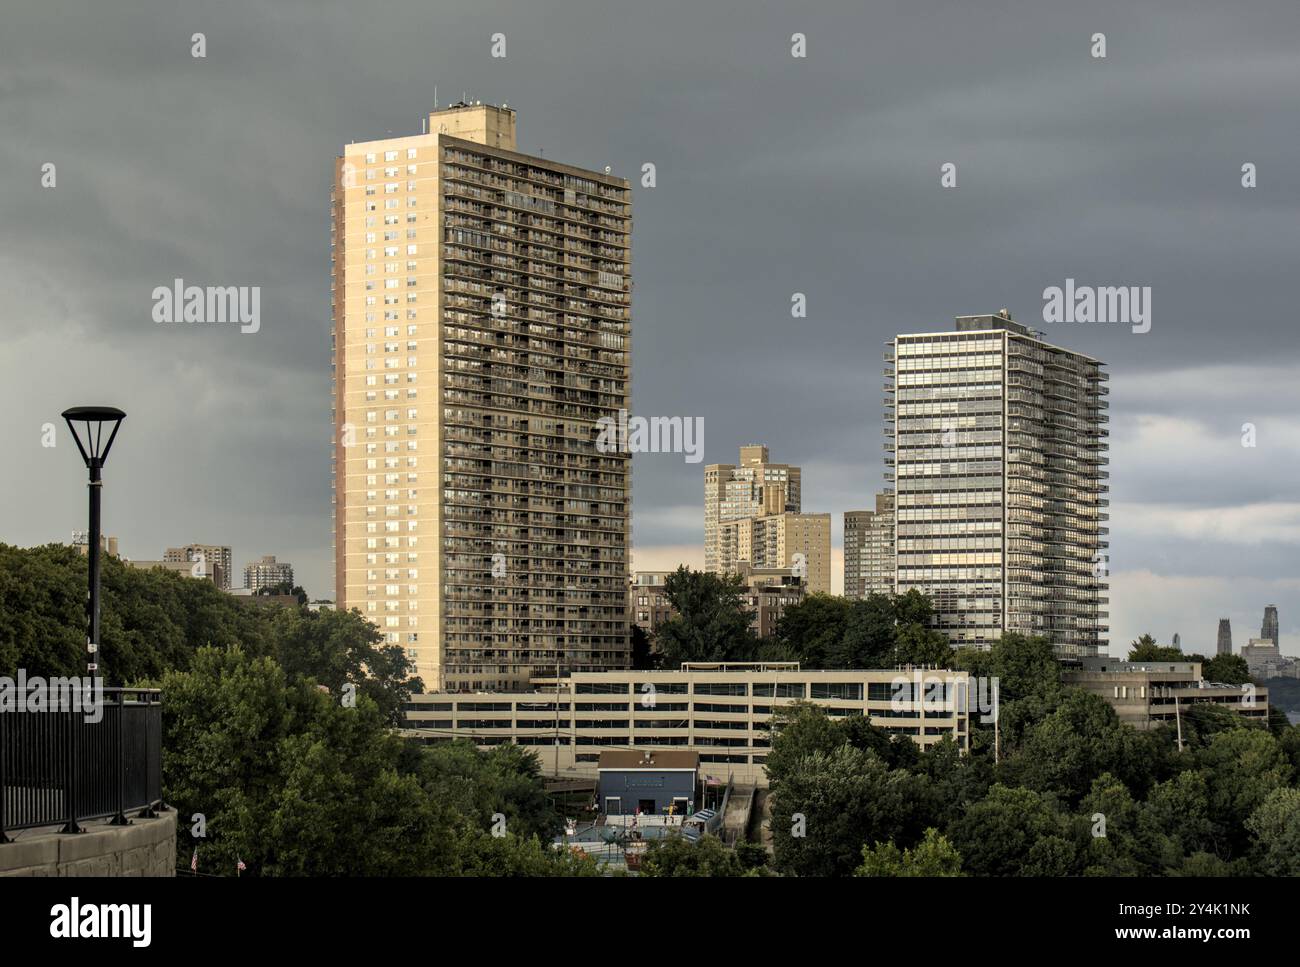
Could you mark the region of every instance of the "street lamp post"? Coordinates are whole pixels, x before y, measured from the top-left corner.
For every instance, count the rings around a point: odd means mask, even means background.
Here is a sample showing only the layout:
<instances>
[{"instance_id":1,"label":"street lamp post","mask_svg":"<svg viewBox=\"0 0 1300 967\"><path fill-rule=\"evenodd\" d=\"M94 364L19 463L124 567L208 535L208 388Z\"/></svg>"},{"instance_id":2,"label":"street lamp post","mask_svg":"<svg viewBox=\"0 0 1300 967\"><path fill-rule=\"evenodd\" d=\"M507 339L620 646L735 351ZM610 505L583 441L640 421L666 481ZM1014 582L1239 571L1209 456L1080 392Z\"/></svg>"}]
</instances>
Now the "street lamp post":
<instances>
[{"instance_id":1,"label":"street lamp post","mask_svg":"<svg viewBox=\"0 0 1300 967\"><path fill-rule=\"evenodd\" d=\"M98 652L100 641L100 569L102 468L125 413L118 408L83 406L70 408L62 413L89 472L89 540L88 555L89 565L87 614L88 622L87 646L88 658L87 672L91 679L99 677ZM84 424L80 432L75 424ZM108 428L106 443L103 437Z\"/></svg>"}]
</instances>

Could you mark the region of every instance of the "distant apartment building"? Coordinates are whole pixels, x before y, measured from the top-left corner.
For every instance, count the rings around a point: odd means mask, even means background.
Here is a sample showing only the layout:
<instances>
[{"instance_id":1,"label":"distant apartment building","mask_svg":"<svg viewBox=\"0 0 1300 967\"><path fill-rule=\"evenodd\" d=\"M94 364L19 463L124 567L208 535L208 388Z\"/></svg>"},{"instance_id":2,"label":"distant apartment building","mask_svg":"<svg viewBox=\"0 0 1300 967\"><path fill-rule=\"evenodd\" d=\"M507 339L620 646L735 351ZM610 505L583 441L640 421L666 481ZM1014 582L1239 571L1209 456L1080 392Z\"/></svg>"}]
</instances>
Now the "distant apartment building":
<instances>
[{"instance_id":1,"label":"distant apartment building","mask_svg":"<svg viewBox=\"0 0 1300 967\"><path fill-rule=\"evenodd\" d=\"M1216 653L1220 655L1229 654L1233 654L1231 626L1228 617L1219 619L1217 636Z\"/></svg>"},{"instance_id":2,"label":"distant apartment building","mask_svg":"<svg viewBox=\"0 0 1300 967\"><path fill-rule=\"evenodd\" d=\"M739 465L709 464L705 470L705 570L716 574L724 570L722 525L729 521L801 512L801 468L789 465L769 463L769 449L762 444L739 447Z\"/></svg>"},{"instance_id":3,"label":"distant apartment building","mask_svg":"<svg viewBox=\"0 0 1300 967\"><path fill-rule=\"evenodd\" d=\"M123 559L123 563L128 567L145 570L160 568L184 576L216 583L216 577L219 572L219 567L215 568L207 564L194 563L183 561L149 560Z\"/></svg>"},{"instance_id":4,"label":"distant apartment building","mask_svg":"<svg viewBox=\"0 0 1300 967\"><path fill-rule=\"evenodd\" d=\"M810 593L829 593L831 588L831 514L782 513L777 515L747 518L722 522L719 527L718 573L741 573L746 566L762 570L788 568L797 576L804 578Z\"/></svg>"},{"instance_id":5,"label":"distant apartment building","mask_svg":"<svg viewBox=\"0 0 1300 967\"><path fill-rule=\"evenodd\" d=\"M806 582L789 568L758 568L742 563L736 571L745 584L742 602L751 619L750 628L758 637L770 637L775 633L778 622L786 609L803 601L807 592ZM629 585L630 607L633 623L652 635L667 621L677 614L664 591L664 583L671 572L655 571L651 572L635 572Z\"/></svg>"},{"instance_id":6,"label":"distant apartment building","mask_svg":"<svg viewBox=\"0 0 1300 967\"><path fill-rule=\"evenodd\" d=\"M774 636L781 618L787 609L803 602L810 589L808 582L802 577L794 573L792 568L768 568L744 566L739 572L746 585L744 604L751 617L751 629L760 639Z\"/></svg>"},{"instance_id":7,"label":"distant apartment building","mask_svg":"<svg viewBox=\"0 0 1300 967\"><path fill-rule=\"evenodd\" d=\"M1265 609L1261 629L1260 638L1269 640L1279 647L1281 643L1279 635L1278 608L1274 605L1267 605Z\"/></svg>"},{"instance_id":8,"label":"distant apartment building","mask_svg":"<svg viewBox=\"0 0 1300 967\"><path fill-rule=\"evenodd\" d=\"M1120 721L1141 730L1149 730L1162 724L1177 725L1177 715L1197 703L1211 703L1231 710L1254 722L1268 723L1268 689L1252 686L1230 685L1205 681L1200 662L1131 662L1099 657L1086 657L1067 662L1061 676L1064 683L1082 688L1101 697L1117 711Z\"/></svg>"},{"instance_id":9,"label":"distant apartment building","mask_svg":"<svg viewBox=\"0 0 1300 967\"><path fill-rule=\"evenodd\" d=\"M897 335L886 354L886 479L895 484L895 588L900 595L914 588L932 597L936 612L935 626L956 646L988 647L1005 631L1046 636L1061 657L1093 656L1106 641L1107 507L1107 377L1099 360L1049 344L1002 309L998 314L958 317L954 331Z\"/></svg>"},{"instance_id":10,"label":"distant apartment building","mask_svg":"<svg viewBox=\"0 0 1300 967\"><path fill-rule=\"evenodd\" d=\"M638 571L633 574L629 583L629 607L632 623L652 635L659 627L676 613L670 604L664 590L665 581L672 572L666 571Z\"/></svg>"},{"instance_id":11,"label":"distant apartment building","mask_svg":"<svg viewBox=\"0 0 1300 967\"><path fill-rule=\"evenodd\" d=\"M1282 655L1279 646L1269 638L1252 639L1241 651L1241 657L1246 661L1251 677L1255 679L1262 679L1284 677L1300 677L1300 663L1294 658Z\"/></svg>"},{"instance_id":12,"label":"distant apartment building","mask_svg":"<svg viewBox=\"0 0 1300 967\"><path fill-rule=\"evenodd\" d=\"M182 547L168 548L164 554L163 563L176 565L189 564L191 576L210 579L219 588L228 592L231 588L231 576L233 569L233 558L231 546L191 544Z\"/></svg>"},{"instance_id":13,"label":"distant apartment building","mask_svg":"<svg viewBox=\"0 0 1300 967\"><path fill-rule=\"evenodd\" d=\"M275 587L286 583L292 588L294 577L292 565L286 562L277 562L275 555L265 555L258 561L247 564L244 569L244 588L259 592L262 588Z\"/></svg>"},{"instance_id":14,"label":"distant apartment building","mask_svg":"<svg viewBox=\"0 0 1300 967\"><path fill-rule=\"evenodd\" d=\"M630 542L631 454L597 447L601 418L617 419L630 405L631 189L626 179L519 152L514 111L504 106L460 103L429 114L426 133L347 144L336 161L331 206L335 597L341 609L357 608L377 625L386 642L403 647L428 688L466 690L519 688L540 668L625 668L630 661L626 582Z\"/></svg>"},{"instance_id":15,"label":"distant apartment building","mask_svg":"<svg viewBox=\"0 0 1300 967\"><path fill-rule=\"evenodd\" d=\"M893 494L882 493L875 496L875 511L846 511L844 515L844 595L853 599L864 599L873 594L892 595L895 569L893 540L894 528Z\"/></svg>"},{"instance_id":16,"label":"distant apartment building","mask_svg":"<svg viewBox=\"0 0 1300 967\"><path fill-rule=\"evenodd\" d=\"M725 782L729 773L739 782L768 783L763 767L771 747L769 723L775 709L800 701L820 706L832 717L866 716L873 725L927 747L949 736L961 750L969 749L972 680L965 671L896 669L890 670L801 670L797 662L769 663L688 663L678 671L620 671L535 679L532 690L512 693L413 695L404 708L409 736L435 742L465 737L484 747L513 743L537 750L544 773L595 775L602 749L698 751L702 770Z\"/></svg>"},{"instance_id":17,"label":"distant apartment building","mask_svg":"<svg viewBox=\"0 0 1300 967\"><path fill-rule=\"evenodd\" d=\"M88 532L82 531L73 531L71 545L83 556L89 556L90 541ZM101 535L100 542L101 554L119 559L118 538Z\"/></svg>"}]
</instances>

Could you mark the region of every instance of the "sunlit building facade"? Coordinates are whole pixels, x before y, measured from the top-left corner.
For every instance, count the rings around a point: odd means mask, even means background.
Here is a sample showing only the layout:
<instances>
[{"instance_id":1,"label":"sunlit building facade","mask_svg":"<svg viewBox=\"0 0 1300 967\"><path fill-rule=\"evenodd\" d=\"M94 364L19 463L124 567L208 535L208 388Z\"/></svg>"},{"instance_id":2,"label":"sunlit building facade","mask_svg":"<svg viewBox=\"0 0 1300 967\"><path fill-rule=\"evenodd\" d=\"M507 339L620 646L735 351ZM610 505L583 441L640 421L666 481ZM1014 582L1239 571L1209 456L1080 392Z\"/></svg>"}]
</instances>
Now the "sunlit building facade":
<instances>
[{"instance_id":1,"label":"sunlit building facade","mask_svg":"<svg viewBox=\"0 0 1300 967\"><path fill-rule=\"evenodd\" d=\"M933 598L937 625L956 646L988 647L1004 630L1046 636L1062 657L1093 656L1106 644L1107 506L1107 376L1100 361L1047 343L1004 311L993 315L958 317L955 331L898 335L886 354L886 478L895 485L895 583L899 595L914 587Z\"/></svg>"},{"instance_id":2,"label":"sunlit building facade","mask_svg":"<svg viewBox=\"0 0 1300 967\"><path fill-rule=\"evenodd\" d=\"M378 626L386 641L404 647L428 689L458 691L518 688L541 670L594 671L628 666L627 590L631 456L597 450L597 421L628 408L630 397L630 187L627 180L518 152L514 110L464 102L431 114L423 134L350 144L336 162L331 212L335 584L340 608L358 608Z\"/></svg>"}]
</instances>

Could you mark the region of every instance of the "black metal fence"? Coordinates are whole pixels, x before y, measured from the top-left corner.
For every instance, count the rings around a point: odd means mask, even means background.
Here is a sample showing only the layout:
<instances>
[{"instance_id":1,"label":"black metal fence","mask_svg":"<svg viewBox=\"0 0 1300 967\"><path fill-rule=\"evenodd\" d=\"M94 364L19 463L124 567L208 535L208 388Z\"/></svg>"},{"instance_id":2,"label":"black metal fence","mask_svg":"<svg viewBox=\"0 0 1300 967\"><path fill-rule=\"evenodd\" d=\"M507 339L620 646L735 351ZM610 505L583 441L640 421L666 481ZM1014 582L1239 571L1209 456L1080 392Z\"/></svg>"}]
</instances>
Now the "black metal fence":
<instances>
[{"instance_id":1,"label":"black metal fence","mask_svg":"<svg viewBox=\"0 0 1300 967\"><path fill-rule=\"evenodd\" d=\"M85 701L74 703L66 696L51 696L50 708L0 712L0 843L6 842L5 830L63 824L63 832L78 832L80 821L113 817L114 822L125 823L127 811L138 810L149 816L161 801L161 695L158 689L103 688L95 710L87 707Z\"/></svg>"}]
</instances>

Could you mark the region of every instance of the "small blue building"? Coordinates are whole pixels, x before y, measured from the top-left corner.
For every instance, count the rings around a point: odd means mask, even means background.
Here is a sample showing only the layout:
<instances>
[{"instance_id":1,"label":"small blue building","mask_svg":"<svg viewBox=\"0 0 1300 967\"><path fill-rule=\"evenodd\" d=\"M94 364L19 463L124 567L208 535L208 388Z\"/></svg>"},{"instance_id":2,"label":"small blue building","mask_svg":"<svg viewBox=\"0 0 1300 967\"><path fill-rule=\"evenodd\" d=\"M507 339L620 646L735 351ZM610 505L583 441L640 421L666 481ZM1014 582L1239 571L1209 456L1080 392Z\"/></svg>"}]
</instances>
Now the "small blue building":
<instances>
[{"instance_id":1,"label":"small blue building","mask_svg":"<svg viewBox=\"0 0 1300 967\"><path fill-rule=\"evenodd\" d=\"M607 816L645 815L667 816L671 806L673 815L680 817L693 812L697 799L696 788L699 765L699 753L680 750L648 750L602 750L598 763L598 800L600 811Z\"/></svg>"}]
</instances>

